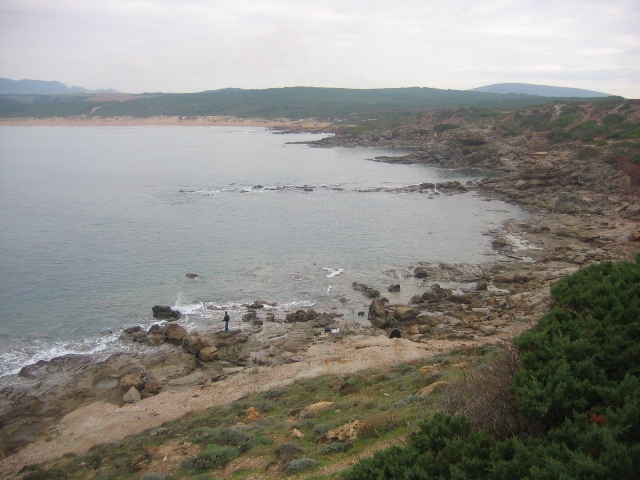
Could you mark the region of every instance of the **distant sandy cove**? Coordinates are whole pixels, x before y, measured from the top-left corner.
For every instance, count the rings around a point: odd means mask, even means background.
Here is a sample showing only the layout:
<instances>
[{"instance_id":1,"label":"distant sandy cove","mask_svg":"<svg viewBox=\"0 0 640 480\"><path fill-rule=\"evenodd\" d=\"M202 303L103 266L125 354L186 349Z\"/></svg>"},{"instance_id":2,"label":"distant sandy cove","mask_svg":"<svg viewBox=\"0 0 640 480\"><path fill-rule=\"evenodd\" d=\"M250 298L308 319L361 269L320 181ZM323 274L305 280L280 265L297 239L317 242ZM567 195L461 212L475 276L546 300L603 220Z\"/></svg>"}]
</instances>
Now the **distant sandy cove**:
<instances>
[{"instance_id":1,"label":"distant sandy cove","mask_svg":"<svg viewBox=\"0 0 640 480\"><path fill-rule=\"evenodd\" d=\"M157 116L140 118L124 116L110 117L83 116L42 118L6 118L0 119L0 126L145 126L149 125L188 126L239 126L272 128L273 127L283 127L289 129L308 129L329 127L330 123L315 122L311 120L300 120L296 121L282 118L270 120L254 118L241 118L229 116Z\"/></svg>"}]
</instances>

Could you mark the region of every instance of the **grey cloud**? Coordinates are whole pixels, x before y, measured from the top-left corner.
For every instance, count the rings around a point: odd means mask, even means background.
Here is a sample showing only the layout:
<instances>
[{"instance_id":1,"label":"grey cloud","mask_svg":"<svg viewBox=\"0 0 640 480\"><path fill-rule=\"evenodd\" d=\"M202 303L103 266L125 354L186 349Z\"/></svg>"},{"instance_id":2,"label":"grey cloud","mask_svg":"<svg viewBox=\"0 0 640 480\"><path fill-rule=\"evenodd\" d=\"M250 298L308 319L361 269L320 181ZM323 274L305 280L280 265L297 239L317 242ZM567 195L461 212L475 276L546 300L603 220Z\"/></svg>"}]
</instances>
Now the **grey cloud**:
<instances>
[{"instance_id":1,"label":"grey cloud","mask_svg":"<svg viewBox=\"0 0 640 480\"><path fill-rule=\"evenodd\" d=\"M363 88L393 86L423 86L464 89L499 82L551 83L640 97L638 64L640 7L636 0L586 1L560 0L498 0L446 2L400 0L393 2L374 0L301 2L297 0L186 0L60 0L55 2L31 0L0 0L0 77L51 79L92 88L112 87L124 91L195 91L227 87L258 88L299 85Z\"/></svg>"}]
</instances>

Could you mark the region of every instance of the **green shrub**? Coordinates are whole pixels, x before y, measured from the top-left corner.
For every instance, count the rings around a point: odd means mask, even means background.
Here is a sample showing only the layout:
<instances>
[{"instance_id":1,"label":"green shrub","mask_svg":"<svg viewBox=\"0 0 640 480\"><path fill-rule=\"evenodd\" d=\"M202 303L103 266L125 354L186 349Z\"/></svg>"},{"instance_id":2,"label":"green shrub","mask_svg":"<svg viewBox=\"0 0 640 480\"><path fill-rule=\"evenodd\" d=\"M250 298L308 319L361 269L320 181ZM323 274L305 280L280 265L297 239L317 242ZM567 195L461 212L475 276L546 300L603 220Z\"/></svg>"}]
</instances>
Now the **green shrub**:
<instances>
[{"instance_id":1,"label":"green shrub","mask_svg":"<svg viewBox=\"0 0 640 480\"><path fill-rule=\"evenodd\" d=\"M597 157L600 153L600 151L596 148L587 146L582 148L576 153L576 158L583 160L585 160Z\"/></svg>"},{"instance_id":2,"label":"green shrub","mask_svg":"<svg viewBox=\"0 0 640 480\"><path fill-rule=\"evenodd\" d=\"M144 474L140 477L140 480L169 480L173 478L170 474L166 474L161 472L157 472L153 471L155 472L148 472Z\"/></svg>"},{"instance_id":3,"label":"green shrub","mask_svg":"<svg viewBox=\"0 0 640 480\"><path fill-rule=\"evenodd\" d=\"M294 474L304 470L316 467L318 463L317 461L306 457L293 460L287 464L286 473L290 474Z\"/></svg>"},{"instance_id":4,"label":"green shrub","mask_svg":"<svg viewBox=\"0 0 640 480\"><path fill-rule=\"evenodd\" d=\"M331 455L337 453L342 453L348 451L353 446L352 443L347 443L337 442L326 445L319 450L319 454L324 455Z\"/></svg>"},{"instance_id":5,"label":"green shrub","mask_svg":"<svg viewBox=\"0 0 640 480\"><path fill-rule=\"evenodd\" d=\"M530 427L514 425L523 430L501 441L485 433L474 433L467 418L437 415L411 436L407 447L393 447L362 461L344 475L346 480L409 478L413 479L486 478L505 480L524 478L532 479L635 479L640 468L640 254L635 262L603 263L590 266L559 281L551 290L555 308L542 318L534 328L513 340L520 353L521 368L514 373L512 390L521 416L531 421Z\"/></svg>"},{"instance_id":6,"label":"green shrub","mask_svg":"<svg viewBox=\"0 0 640 480\"><path fill-rule=\"evenodd\" d=\"M407 478L419 480L436 478L441 479L485 479L490 471L490 457L492 441L488 435L472 433L470 421L463 417L454 417L437 414L432 420L422 424L419 432L412 435L406 448L395 446L383 451L378 452L371 458L363 460L344 475L345 480L362 480Z\"/></svg>"},{"instance_id":7,"label":"green shrub","mask_svg":"<svg viewBox=\"0 0 640 480\"><path fill-rule=\"evenodd\" d=\"M239 452L238 449L231 447L221 447L217 445L209 445L206 449L200 452L197 456L187 458L182 462L181 467L188 470L192 469L196 469L200 470L218 468L225 466L228 462L239 456Z\"/></svg>"},{"instance_id":8,"label":"green shrub","mask_svg":"<svg viewBox=\"0 0 640 480\"><path fill-rule=\"evenodd\" d=\"M550 427L559 426L575 412L586 414L588 408L601 414L609 405L618 405L621 400L615 392L627 375L636 376L640 375L640 255L634 263L625 262L617 264L606 262L591 266L561 280L551 291L557 308L542 318L535 328L523 334L514 341L521 354L522 369L514 375L514 389L521 409L525 414L541 420Z\"/></svg>"},{"instance_id":9,"label":"green shrub","mask_svg":"<svg viewBox=\"0 0 640 480\"><path fill-rule=\"evenodd\" d=\"M302 448L295 444L291 443L285 443L278 446L274 451L275 454L279 461L284 462L289 462L299 457L304 451Z\"/></svg>"},{"instance_id":10,"label":"green shrub","mask_svg":"<svg viewBox=\"0 0 640 480\"><path fill-rule=\"evenodd\" d=\"M200 444L215 444L221 446L228 446L237 447L241 452L245 452L257 445L273 443L272 441L262 436L254 436L238 428L219 428L201 427L194 430L196 436L190 441Z\"/></svg>"},{"instance_id":11,"label":"green shrub","mask_svg":"<svg viewBox=\"0 0 640 480\"><path fill-rule=\"evenodd\" d=\"M455 124L439 123L441 124L436 124L434 127L434 131L438 133L441 133L448 130L451 130L460 128L460 126Z\"/></svg>"}]
</instances>

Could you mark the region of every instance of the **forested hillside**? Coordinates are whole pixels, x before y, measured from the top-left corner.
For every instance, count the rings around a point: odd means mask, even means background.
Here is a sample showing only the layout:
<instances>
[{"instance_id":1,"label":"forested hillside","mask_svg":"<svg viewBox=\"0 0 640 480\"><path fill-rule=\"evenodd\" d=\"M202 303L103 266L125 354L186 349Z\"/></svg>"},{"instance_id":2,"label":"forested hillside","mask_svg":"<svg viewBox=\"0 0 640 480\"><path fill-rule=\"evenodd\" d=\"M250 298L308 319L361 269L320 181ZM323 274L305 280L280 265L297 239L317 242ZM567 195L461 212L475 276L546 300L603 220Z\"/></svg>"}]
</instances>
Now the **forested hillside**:
<instances>
[{"instance_id":1,"label":"forested hillside","mask_svg":"<svg viewBox=\"0 0 640 480\"><path fill-rule=\"evenodd\" d=\"M113 95L89 94L67 95L0 95L0 117L33 117L40 118L84 115L101 116L122 116L145 117L161 115L178 116L226 115L246 118L255 117L270 119L277 118L315 118L321 120L356 120L416 115L428 110L466 106L508 108L536 105L550 102L549 98L517 94L507 95L481 92L419 88L376 89L364 90L332 88L291 87L257 90L225 89L198 93L178 94L163 93L134 95L120 98Z\"/></svg>"}]
</instances>

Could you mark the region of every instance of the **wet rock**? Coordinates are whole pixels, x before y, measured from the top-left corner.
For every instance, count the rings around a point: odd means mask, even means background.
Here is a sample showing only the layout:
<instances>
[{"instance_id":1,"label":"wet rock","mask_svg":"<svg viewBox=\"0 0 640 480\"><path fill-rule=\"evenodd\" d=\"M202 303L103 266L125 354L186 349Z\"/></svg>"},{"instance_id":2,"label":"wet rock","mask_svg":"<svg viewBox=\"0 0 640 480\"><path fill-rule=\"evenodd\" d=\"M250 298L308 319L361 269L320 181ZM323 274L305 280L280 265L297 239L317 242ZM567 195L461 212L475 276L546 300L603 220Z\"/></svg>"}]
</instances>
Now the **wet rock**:
<instances>
[{"instance_id":1,"label":"wet rock","mask_svg":"<svg viewBox=\"0 0 640 480\"><path fill-rule=\"evenodd\" d=\"M368 319L374 327L380 328L384 328L387 323L387 319L389 315L389 312L383 299L379 298L375 298L370 305L368 315Z\"/></svg>"},{"instance_id":2,"label":"wet rock","mask_svg":"<svg viewBox=\"0 0 640 480\"><path fill-rule=\"evenodd\" d=\"M423 302L423 298L422 295L415 295L413 296L412 296L409 302L410 303L414 304L421 303Z\"/></svg>"},{"instance_id":3,"label":"wet rock","mask_svg":"<svg viewBox=\"0 0 640 480\"><path fill-rule=\"evenodd\" d=\"M368 285L356 282L354 282L353 281L352 286L354 290L363 291L363 292L371 288Z\"/></svg>"},{"instance_id":4,"label":"wet rock","mask_svg":"<svg viewBox=\"0 0 640 480\"><path fill-rule=\"evenodd\" d=\"M429 269L426 267L416 267L414 270L414 277L417 278L428 278L429 274Z\"/></svg>"},{"instance_id":5,"label":"wet rock","mask_svg":"<svg viewBox=\"0 0 640 480\"><path fill-rule=\"evenodd\" d=\"M492 244L494 248L501 248L506 247L507 243L505 239L503 238L497 238L492 241Z\"/></svg>"},{"instance_id":6,"label":"wet rock","mask_svg":"<svg viewBox=\"0 0 640 480\"><path fill-rule=\"evenodd\" d=\"M399 292L400 290L400 284L392 284L388 287L388 291L391 292Z\"/></svg>"},{"instance_id":7,"label":"wet rock","mask_svg":"<svg viewBox=\"0 0 640 480\"><path fill-rule=\"evenodd\" d=\"M397 320L402 321L407 321L412 320L417 317L419 312L413 308L408 306L396 306L394 310L394 314L393 315Z\"/></svg>"},{"instance_id":8,"label":"wet rock","mask_svg":"<svg viewBox=\"0 0 640 480\"><path fill-rule=\"evenodd\" d=\"M169 306L164 306L156 305L152 307L153 318L160 319L171 321L179 319L181 315L179 311L173 309Z\"/></svg>"},{"instance_id":9,"label":"wet rock","mask_svg":"<svg viewBox=\"0 0 640 480\"><path fill-rule=\"evenodd\" d=\"M468 304L466 305L472 304L474 300L472 295L468 294L454 294L448 297L448 299L459 303Z\"/></svg>"},{"instance_id":10,"label":"wet rock","mask_svg":"<svg viewBox=\"0 0 640 480\"><path fill-rule=\"evenodd\" d=\"M447 289L442 289L439 284L433 284L422 294L422 298L424 302L435 303L439 302L445 299L452 294L451 290Z\"/></svg>"},{"instance_id":11,"label":"wet rock","mask_svg":"<svg viewBox=\"0 0 640 480\"><path fill-rule=\"evenodd\" d=\"M132 335L134 343L135 342L141 343L148 340L148 335L146 332L142 331L137 331L139 332L134 332Z\"/></svg>"},{"instance_id":12,"label":"wet rock","mask_svg":"<svg viewBox=\"0 0 640 480\"><path fill-rule=\"evenodd\" d=\"M299 310L294 313L290 313L286 315L286 322L289 323L301 322L305 322L316 319L320 314L313 309L308 309L307 311L303 310Z\"/></svg>"},{"instance_id":13,"label":"wet rock","mask_svg":"<svg viewBox=\"0 0 640 480\"><path fill-rule=\"evenodd\" d=\"M242 321L245 322L252 322L256 320L257 318L257 312L254 310L250 310L249 312L242 317Z\"/></svg>"},{"instance_id":14,"label":"wet rock","mask_svg":"<svg viewBox=\"0 0 640 480\"><path fill-rule=\"evenodd\" d=\"M151 335L157 335L155 334L164 335L165 333L166 327L162 325L156 324L154 324L149 328L148 333Z\"/></svg>"},{"instance_id":15,"label":"wet rock","mask_svg":"<svg viewBox=\"0 0 640 480\"><path fill-rule=\"evenodd\" d=\"M165 336L161 334L151 334L153 335L148 335L147 339L147 343L152 346L160 346L165 340Z\"/></svg>"},{"instance_id":16,"label":"wet rock","mask_svg":"<svg viewBox=\"0 0 640 480\"><path fill-rule=\"evenodd\" d=\"M164 333L166 337L166 342L170 343L174 345L181 345L183 339L187 333L186 329L179 325L174 323L173 323L166 326Z\"/></svg>"},{"instance_id":17,"label":"wet rock","mask_svg":"<svg viewBox=\"0 0 640 480\"><path fill-rule=\"evenodd\" d=\"M363 293L368 297L371 298L375 298L380 296L380 291L376 289L370 288Z\"/></svg>"}]
</instances>

